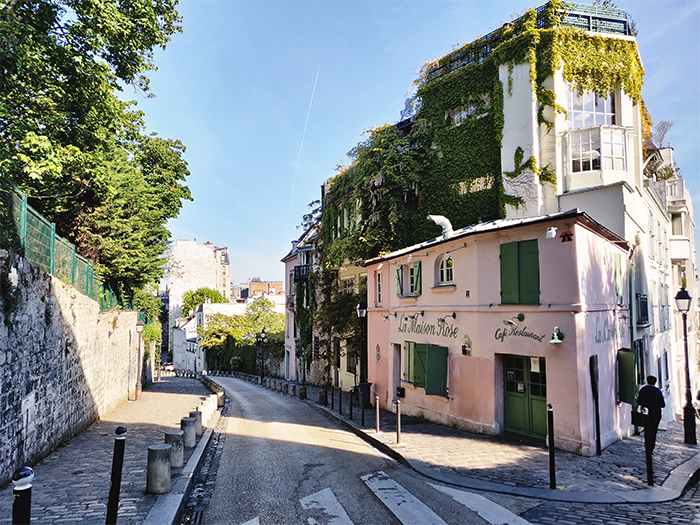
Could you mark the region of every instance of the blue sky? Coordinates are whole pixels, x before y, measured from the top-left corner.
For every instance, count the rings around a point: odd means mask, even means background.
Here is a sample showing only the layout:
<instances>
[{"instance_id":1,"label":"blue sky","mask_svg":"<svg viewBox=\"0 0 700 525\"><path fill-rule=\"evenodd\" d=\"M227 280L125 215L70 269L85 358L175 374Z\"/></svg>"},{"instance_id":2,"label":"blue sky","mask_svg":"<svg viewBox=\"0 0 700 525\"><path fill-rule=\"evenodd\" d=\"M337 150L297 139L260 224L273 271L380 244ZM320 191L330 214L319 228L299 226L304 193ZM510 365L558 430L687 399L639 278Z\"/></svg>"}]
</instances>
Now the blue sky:
<instances>
[{"instance_id":1,"label":"blue sky","mask_svg":"<svg viewBox=\"0 0 700 525\"><path fill-rule=\"evenodd\" d=\"M297 227L310 202L319 198L321 183L336 173L335 167L348 161L346 154L362 139L362 130L397 121L421 65L487 33L528 9L543 4L517 0L477 1L411 0L181 0L184 33L175 35L166 50L154 53L158 70L150 75L154 99L145 99L127 91L123 95L135 98L146 115L147 131L183 141L191 175L187 180L195 202L186 202L178 218L168 223L174 239L194 239L229 248L233 283L240 283L257 276L264 280L283 280L282 259L301 232ZM630 12L639 33L637 39L646 74L642 95L653 120L670 120L675 123L667 137L674 148L675 158L700 214L700 36L700 0L617 0L616 5Z\"/></svg>"}]
</instances>

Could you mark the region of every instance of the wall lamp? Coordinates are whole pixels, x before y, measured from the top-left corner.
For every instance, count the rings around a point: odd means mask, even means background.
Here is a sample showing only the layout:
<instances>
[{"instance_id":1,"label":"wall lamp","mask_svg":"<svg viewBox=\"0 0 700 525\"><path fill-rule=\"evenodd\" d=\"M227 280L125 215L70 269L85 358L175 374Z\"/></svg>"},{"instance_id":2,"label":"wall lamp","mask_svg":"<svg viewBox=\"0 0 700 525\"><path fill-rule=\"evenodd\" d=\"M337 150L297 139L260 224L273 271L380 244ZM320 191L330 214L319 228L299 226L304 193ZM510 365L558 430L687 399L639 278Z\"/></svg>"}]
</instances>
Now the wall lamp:
<instances>
[{"instance_id":1,"label":"wall lamp","mask_svg":"<svg viewBox=\"0 0 700 525\"><path fill-rule=\"evenodd\" d=\"M507 319L503 321L504 325L509 326L516 327L518 326L516 322L516 319L519 323L520 322L524 321L525 317L524 314L521 313L516 316L513 316L511 319Z\"/></svg>"},{"instance_id":2,"label":"wall lamp","mask_svg":"<svg viewBox=\"0 0 700 525\"><path fill-rule=\"evenodd\" d=\"M547 229L546 235L546 239L550 239L555 238L557 233L557 229L555 227L551 227Z\"/></svg>"},{"instance_id":3,"label":"wall lamp","mask_svg":"<svg viewBox=\"0 0 700 525\"><path fill-rule=\"evenodd\" d=\"M554 327L552 338L549 342L551 344L559 344L563 341L564 337L563 333L559 331L559 327Z\"/></svg>"},{"instance_id":4,"label":"wall lamp","mask_svg":"<svg viewBox=\"0 0 700 525\"><path fill-rule=\"evenodd\" d=\"M441 318L437 318L437 321L441 323L445 323L446 322L446 318L451 317L452 319L456 319L456 313L454 312L450 313L452 314L448 314Z\"/></svg>"},{"instance_id":5,"label":"wall lamp","mask_svg":"<svg viewBox=\"0 0 700 525\"><path fill-rule=\"evenodd\" d=\"M415 320L420 314L420 316L424 316L424 311L420 311L412 315L406 316L406 317L410 319L414 319Z\"/></svg>"},{"instance_id":6,"label":"wall lamp","mask_svg":"<svg viewBox=\"0 0 700 525\"><path fill-rule=\"evenodd\" d=\"M397 317L397 313L395 312L384 315L383 316L384 320L388 320L388 318L393 316L394 317L396 318Z\"/></svg>"}]
</instances>

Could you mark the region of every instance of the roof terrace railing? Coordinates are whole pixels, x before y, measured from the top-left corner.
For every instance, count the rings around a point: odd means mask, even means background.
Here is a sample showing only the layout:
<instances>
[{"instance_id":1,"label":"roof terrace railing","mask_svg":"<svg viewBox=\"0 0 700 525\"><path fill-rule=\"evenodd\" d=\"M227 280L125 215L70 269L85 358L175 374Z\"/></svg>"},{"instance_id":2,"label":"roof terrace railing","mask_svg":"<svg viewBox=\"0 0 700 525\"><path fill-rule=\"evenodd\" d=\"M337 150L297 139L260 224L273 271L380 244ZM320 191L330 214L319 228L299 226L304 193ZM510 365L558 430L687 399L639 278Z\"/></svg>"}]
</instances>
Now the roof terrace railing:
<instances>
[{"instance_id":1,"label":"roof terrace railing","mask_svg":"<svg viewBox=\"0 0 700 525\"><path fill-rule=\"evenodd\" d=\"M568 2L560 12L562 16L560 24L564 26L580 28L588 31L621 35L631 35L631 27L625 10L616 8ZM474 63L480 62L489 56L492 52L493 38L501 28L499 28L474 42L483 41L483 46L473 47L463 54L455 56L447 63L428 70L426 77L426 83L430 81ZM537 8L537 24L539 29L547 29L547 24L545 18L542 14L547 7L546 4ZM522 17L513 21L510 25L517 26Z\"/></svg>"}]
</instances>

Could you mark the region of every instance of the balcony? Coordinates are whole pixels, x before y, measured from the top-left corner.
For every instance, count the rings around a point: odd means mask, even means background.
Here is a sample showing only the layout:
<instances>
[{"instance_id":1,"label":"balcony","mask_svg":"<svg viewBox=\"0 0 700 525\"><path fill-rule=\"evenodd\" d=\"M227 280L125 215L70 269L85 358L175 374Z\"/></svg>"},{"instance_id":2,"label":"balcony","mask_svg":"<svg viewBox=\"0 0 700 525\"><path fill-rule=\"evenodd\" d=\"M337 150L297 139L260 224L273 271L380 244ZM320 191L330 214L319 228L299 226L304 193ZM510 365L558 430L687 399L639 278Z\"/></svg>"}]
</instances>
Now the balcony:
<instances>
[{"instance_id":1,"label":"balcony","mask_svg":"<svg viewBox=\"0 0 700 525\"><path fill-rule=\"evenodd\" d=\"M311 272L311 265L307 264L308 265L298 265L294 267L294 283L303 282L308 282L308 277Z\"/></svg>"},{"instance_id":2,"label":"balcony","mask_svg":"<svg viewBox=\"0 0 700 525\"><path fill-rule=\"evenodd\" d=\"M565 132L563 138L566 163L566 177L564 191L569 191L607 185L625 180L629 177L628 140L626 127L604 124L590 127L570 129Z\"/></svg>"},{"instance_id":3,"label":"balcony","mask_svg":"<svg viewBox=\"0 0 700 525\"><path fill-rule=\"evenodd\" d=\"M672 236L670 239L670 254L672 260L678 260L695 261L695 256L694 251L691 243L691 239L687 237L677 236Z\"/></svg>"}]
</instances>

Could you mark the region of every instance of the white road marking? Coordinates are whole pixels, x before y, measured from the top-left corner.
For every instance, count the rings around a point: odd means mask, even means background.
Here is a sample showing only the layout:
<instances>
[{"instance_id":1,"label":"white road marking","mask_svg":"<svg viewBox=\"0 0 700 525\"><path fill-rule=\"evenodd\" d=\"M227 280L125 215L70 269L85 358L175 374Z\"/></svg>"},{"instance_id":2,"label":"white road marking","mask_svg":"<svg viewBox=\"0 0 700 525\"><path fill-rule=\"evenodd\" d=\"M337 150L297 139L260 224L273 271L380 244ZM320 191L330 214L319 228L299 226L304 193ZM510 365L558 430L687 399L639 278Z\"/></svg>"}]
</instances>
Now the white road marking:
<instances>
[{"instance_id":1,"label":"white road marking","mask_svg":"<svg viewBox=\"0 0 700 525\"><path fill-rule=\"evenodd\" d=\"M428 483L434 488L452 497L454 500L475 512L481 517L493 525L529 525L531 523L501 506L482 496L445 486Z\"/></svg>"},{"instance_id":2,"label":"white road marking","mask_svg":"<svg viewBox=\"0 0 700 525\"><path fill-rule=\"evenodd\" d=\"M322 523L329 525L354 525L343 508L340 504L330 488L327 488L316 493L310 495L300 500L301 505L305 509L317 509L321 510L328 516L328 520ZM308 518L309 525L316 525L318 522L312 518Z\"/></svg>"},{"instance_id":3,"label":"white road marking","mask_svg":"<svg viewBox=\"0 0 700 525\"><path fill-rule=\"evenodd\" d=\"M257 517L253 519L246 522L240 525L258 525L260 524L259 519L259 517Z\"/></svg>"},{"instance_id":4,"label":"white road marking","mask_svg":"<svg viewBox=\"0 0 700 525\"><path fill-rule=\"evenodd\" d=\"M361 478L374 493L404 525L413 525L417 524L426 525L448 525L428 507L382 471L364 476Z\"/></svg>"}]
</instances>

